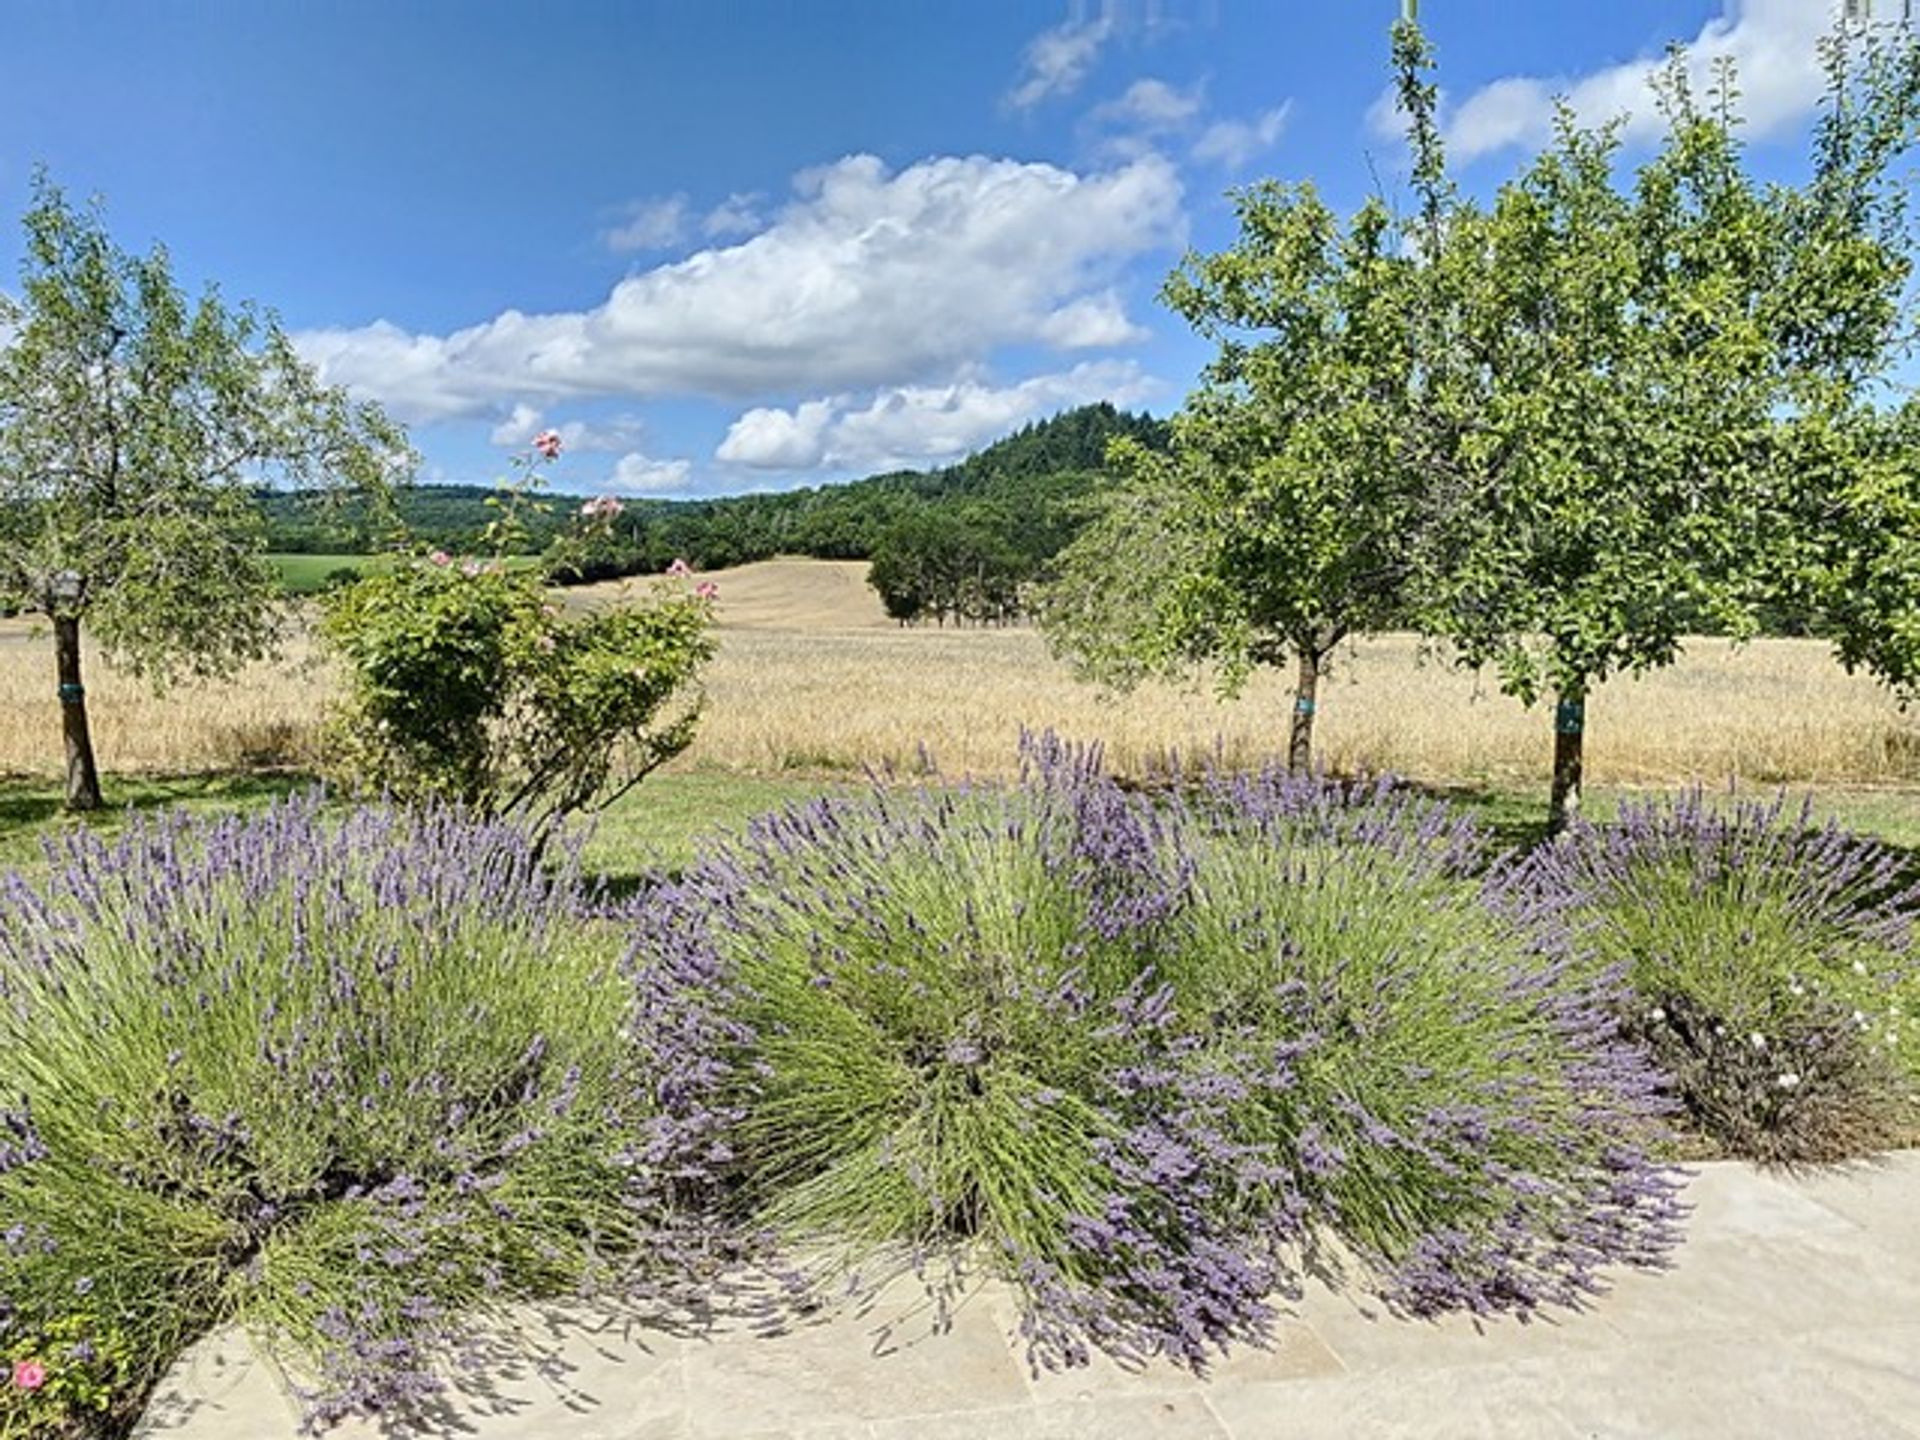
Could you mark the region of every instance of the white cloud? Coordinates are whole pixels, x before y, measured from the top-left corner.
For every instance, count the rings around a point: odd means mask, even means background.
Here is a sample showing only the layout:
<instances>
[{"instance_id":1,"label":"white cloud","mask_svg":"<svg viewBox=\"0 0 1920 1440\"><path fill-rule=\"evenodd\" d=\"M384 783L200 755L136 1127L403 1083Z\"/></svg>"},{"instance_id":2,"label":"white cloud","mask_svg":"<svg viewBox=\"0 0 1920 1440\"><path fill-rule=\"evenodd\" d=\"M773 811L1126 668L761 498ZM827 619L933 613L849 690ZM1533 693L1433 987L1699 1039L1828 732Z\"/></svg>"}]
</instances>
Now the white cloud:
<instances>
[{"instance_id":1,"label":"white cloud","mask_svg":"<svg viewBox=\"0 0 1920 1440\"><path fill-rule=\"evenodd\" d=\"M1192 161L1235 170L1277 142L1286 126L1293 105L1290 100L1249 119L1209 118L1204 80L1183 89L1159 78L1138 79L1118 97L1091 108L1082 124L1093 135L1095 152L1116 160L1134 159L1184 144Z\"/></svg>"},{"instance_id":2,"label":"white cloud","mask_svg":"<svg viewBox=\"0 0 1920 1440\"><path fill-rule=\"evenodd\" d=\"M681 243L688 231L688 199L684 194L629 203L624 212L626 218L617 226L604 232L602 238L609 249L620 254L667 249Z\"/></svg>"},{"instance_id":3,"label":"white cloud","mask_svg":"<svg viewBox=\"0 0 1920 1440\"><path fill-rule=\"evenodd\" d=\"M608 493L635 495L674 493L685 489L691 472L691 462L685 458L655 459L636 451L623 455L616 464L607 482Z\"/></svg>"},{"instance_id":4,"label":"white cloud","mask_svg":"<svg viewBox=\"0 0 1920 1440\"><path fill-rule=\"evenodd\" d=\"M1159 79L1148 77L1135 81L1118 99L1096 106L1089 117L1097 123L1153 131L1162 131L1181 127L1198 115L1204 104L1203 83L1184 90Z\"/></svg>"},{"instance_id":5,"label":"white cloud","mask_svg":"<svg viewBox=\"0 0 1920 1440\"><path fill-rule=\"evenodd\" d=\"M822 464L827 449L826 434L835 414L835 401L815 400L803 403L791 411L763 406L746 411L734 421L716 451L717 460L768 469L807 469Z\"/></svg>"},{"instance_id":6,"label":"white cloud","mask_svg":"<svg viewBox=\"0 0 1920 1440\"><path fill-rule=\"evenodd\" d=\"M640 441L645 425L635 416L617 416L605 422L573 420L550 425L543 410L523 402L515 404L507 415L490 433L491 443L508 447L527 445L538 432L550 428L559 434L564 451L609 452L628 450Z\"/></svg>"},{"instance_id":7,"label":"white cloud","mask_svg":"<svg viewBox=\"0 0 1920 1440\"><path fill-rule=\"evenodd\" d=\"M893 174L873 156L852 156L797 176L796 197L767 230L735 246L708 249L623 279L592 309L544 314L510 311L449 335L414 334L383 320L359 328L310 331L298 337L300 349L330 383L345 384L412 421L501 413L503 407L595 395L697 394L724 398L895 385L979 361L1000 344L1084 344L1100 331L1132 334L1107 287L1127 259L1183 240L1182 187L1172 164L1156 156L1096 174L986 157L935 157Z\"/></svg>"},{"instance_id":8,"label":"white cloud","mask_svg":"<svg viewBox=\"0 0 1920 1440\"><path fill-rule=\"evenodd\" d=\"M1054 310L1041 323L1037 332L1040 339L1059 349L1107 348L1148 339L1148 332L1128 320L1122 300L1114 291L1108 290L1096 295L1082 297Z\"/></svg>"},{"instance_id":9,"label":"white cloud","mask_svg":"<svg viewBox=\"0 0 1920 1440\"><path fill-rule=\"evenodd\" d=\"M1753 135L1764 135L1793 124L1814 109L1825 83L1817 47L1835 12L1824 0L1725 0L1723 13L1707 22L1685 46L1686 71L1697 95L1711 95L1716 63L1731 59L1737 70L1739 109ZM1564 97L1582 123L1595 124L1626 116L1624 137L1637 143L1655 139L1664 129L1651 84L1665 63L1663 55L1646 55L1581 75L1553 77L1513 76L1495 80L1446 110L1445 138L1453 156L1463 162L1512 146L1535 146L1549 138L1556 97ZM1368 119L1377 133L1398 134L1401 126L1390 94L1375 102Z\"/></svg>"},{"instance_id":10,"label":"white cloud","mask_svg":"<svg viewBox=\"0 0 1920 1440\"><path fill-rule=\"evenodd\" d=\"M1023 51L1020 78L1005 99L1015 109L1028 109L1051 96L1072 94L1089 71L1116 27L1110 8L1094 20L1072 20L1038 34Z\"/></svg>"},{"instance_id":11,"label":"white cloud","mask_svg":"<svg viewBox=\"0 0 1920 1440\"><path fill-rule=\"evenodd\" d=\"M528 443L541 428L544 415L539 408L523 403L516 403L508 414L490 433L490 442L496 445L513 447Z\"/></svg>"},{"instance_id":12,"label":"white cloud","mask_svg":"<svg viewBox=\"0 0 1920 1440\"><path fill-rule=\"evenodd\" d=\"M1209 125L1194 142L1191 153L1195 161L1217 164L1227 169L1238 169L1258 154L1272 147L1283 133L1291 111L1291 100L1248 121L1222 120Z\"/></svg>"},{"instance_id":13,"label":"white cloud","mask_svg":"<svg viewBox=\"0 0 1920 1440\"><path fill-rule=\"evenodd\" d=\"M702 222L703 233L710 237L731 237L753 233L762 228L765 222L760 211L764 197L756 192L735 192L710 211Z\"/></svg>"},{"instance_id":14,"label":"white cloud","mask_svg":"<svg viewBox=\"0 0 1920 1440\"><path fill-rule=\"evenodd\" d=\"M1160 387L1130 361L1086 362L1064 372L1040 375L999 388L974 377L946 385L889 387L871 395L864 404L850 395L811 400L792 409L758 408L745 412L734 423L716 451L719 461L760 469L789 470L817 468L871 471L931 465L956 460L1030 419L1103 399L1123 407L1137 405L1157 394Z\"/></svg>"}]
</instances>

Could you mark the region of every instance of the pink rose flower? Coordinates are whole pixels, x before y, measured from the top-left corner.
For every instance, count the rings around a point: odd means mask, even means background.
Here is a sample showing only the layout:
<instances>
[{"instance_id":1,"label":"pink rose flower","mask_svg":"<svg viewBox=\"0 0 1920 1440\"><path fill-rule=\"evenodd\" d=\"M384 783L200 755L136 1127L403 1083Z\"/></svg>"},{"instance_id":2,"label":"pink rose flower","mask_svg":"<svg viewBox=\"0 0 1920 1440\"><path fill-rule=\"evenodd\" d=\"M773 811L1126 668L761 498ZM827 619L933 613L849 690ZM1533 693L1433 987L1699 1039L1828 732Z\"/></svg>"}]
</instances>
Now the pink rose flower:
<instances>
[{"instance_id":1,"label":"pink rose flower","mask_svg":"<svg viewBox=\"0 0 1920 1440\"><path fill-rule=\"evenodd\" d=\"M682 558L676 558L667 569L666 574L671 577L679 578L692 574L692 567Z\"/></svg>"},{"instance_id":2,"label":"pink rose flower","mask_svg":"<svg viewBox=\"0 0 1920 1440\"><path fill-rule=\"evenodd\" d=\"M45 1368L40 1362L31 1359L16 1362L12 1368L12 1383L18 1388L24 1390L36 1390L43 1386L47 1378Z\"/></svg>"},{"instance_id":3,"label":"pink rose flower","mask_svg":"<svg viewBox=\"0 0 1920 1440\"><path fill-rule=\"evenodd\" d=\"M716 599L719 592L717 584L707 581L699 584L695 589L696 596L703 600L711 600Z\"/></svg>"},{"instance_id":4,"label":"pink rose flower","mask_svg":"<svg viewBox=\"0 0 1920 1440\"><path fill-rule=\"evenodd\" d=\"M444 550L436 549L429 554L428 559L434 565L443 567L451 564L451 556Z\"/></svg>"},{"instance_id":5,"label":"pink rose flower","mask_svg":"<svg viewBox=\"0 0 1920 1440\"><path fill-rule=\"evenodd\" d=\"M623 512L624 507L621 501L613 496L609 495L597 497L586 502L581 507L580 514L585 518L592 520L612 519Z\"/></svg>"},{"instance_id":6,"label":"pink rose flower","mask_svg":"<svg viewBox=\"0 0 1920 1440\"><path fill-rule=\"evenodd\" d=\"M532 443L534 449L543 459L552 460L558 458L563 448L561 437L557 431L550 429L541 432L534 437Z\"/></svg>"}]
</instances>

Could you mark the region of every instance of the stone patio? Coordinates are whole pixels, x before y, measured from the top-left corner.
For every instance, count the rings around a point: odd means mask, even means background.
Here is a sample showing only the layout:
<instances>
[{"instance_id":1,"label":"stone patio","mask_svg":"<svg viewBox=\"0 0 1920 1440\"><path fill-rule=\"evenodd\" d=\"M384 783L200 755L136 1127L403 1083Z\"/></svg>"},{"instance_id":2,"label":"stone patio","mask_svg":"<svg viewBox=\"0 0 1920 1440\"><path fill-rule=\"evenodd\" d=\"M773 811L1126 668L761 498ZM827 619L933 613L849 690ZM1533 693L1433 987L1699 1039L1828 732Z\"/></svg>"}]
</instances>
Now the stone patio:
<instances>
[{"instance_id":1,"label":"stone patio","mask_svg":"<svg viewBox=\"0 0 1920 1440\"><path fill-rule=\"evenodd\" d=\"M504 1362L488 1394L462 1396L447 1431L474 1440L1157 1440L1321 1440L1330 1437L1701 1440L1772 1435L1799 1440L1920 1440L1920 1152L1841 1172L1787 1178L1728 1163L1702 1166L1690 1190L1695 1212L1674 1270L1662 1275L1629 1274L1589 1313L1528 1325L1396 1322L1317 1289L1283 1326L1273 1351L1237 1354L1203 1383L1167 1367L1129 1374L1110 1364L1033 1379L1008 1338L1013 1312L1008 1296L989 1289L966 1303L949 1334L926 1337L924 1318L886 1327L883 1312L839 1319L776 1339L680 1340L603 1323L567 1322L526 1335L545 1362ZM182 1361L137 1433L144 1440L293 1440L296 1415L270 1371L233 1338L214 1338ZM334 1434L364 1440L379 1431L351 1425Z\"/></svg>"}]
</instances>

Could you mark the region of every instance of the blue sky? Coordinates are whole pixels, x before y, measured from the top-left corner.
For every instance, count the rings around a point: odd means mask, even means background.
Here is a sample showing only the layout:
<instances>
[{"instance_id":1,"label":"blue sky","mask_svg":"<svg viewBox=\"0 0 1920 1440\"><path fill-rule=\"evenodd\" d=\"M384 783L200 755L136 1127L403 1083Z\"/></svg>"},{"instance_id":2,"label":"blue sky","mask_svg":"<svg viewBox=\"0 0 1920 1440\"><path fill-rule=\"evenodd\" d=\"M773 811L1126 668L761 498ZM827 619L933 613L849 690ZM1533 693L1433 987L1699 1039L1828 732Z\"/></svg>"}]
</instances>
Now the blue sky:
<instances>
[{"instance_id":1,"label":"blue sky","mask_svg":"<svg viewBox=\"0 0 1920 1440\"><path fill-rule=\"evenodd\" d=\"M120 4L3 0L0 35L0 287L18 271L18 219L36 163L72 193L102 195L115 238L131 249L166 242L184 279L273 306L327 377L380 400L410 425L429 480L490 482L539 427L558 427L570 444L554 483L567 491L691 495L774 489L953 459L1028 420L1096 398L1163 413L1177 406L1207 352L1153 297L1184 247L1217 248L1232 239L1225 191L1258 178L1311 179L1344 208L1375 186L1402 192L1401 154L1382 106L1387 32L1400 0L972 0L501 4L486 0L210 0ZM1820 82L1814 52L1827 0L1426 0L1422 15L1439 48L1449 140L1470 185L1494 185L1539 137L1556 93L1592 118L1627 112L1633 139L1649 133L1644 75L1668 41L1689 41L1696 66L1726 54L1739 61L1758 170L1794 174Z\"/></svg>"}]
</instances>

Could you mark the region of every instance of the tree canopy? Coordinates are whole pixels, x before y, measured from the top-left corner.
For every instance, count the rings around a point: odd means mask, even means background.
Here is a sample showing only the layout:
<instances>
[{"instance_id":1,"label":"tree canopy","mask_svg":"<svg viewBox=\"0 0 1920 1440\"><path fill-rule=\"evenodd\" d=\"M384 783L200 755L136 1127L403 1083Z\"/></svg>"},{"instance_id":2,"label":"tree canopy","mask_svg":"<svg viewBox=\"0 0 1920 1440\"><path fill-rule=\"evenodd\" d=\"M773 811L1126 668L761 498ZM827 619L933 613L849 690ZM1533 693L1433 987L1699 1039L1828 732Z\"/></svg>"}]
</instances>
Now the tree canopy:
<instances>
[{"instance_id":1,"label":"tree canopy","mask_svg":"<svg viewBox=\"0 0 1920 1440\"><path fill-rule=\"evenodd\" d=\"M1693 94L1677 54L1657 87L1667 128L1657 151L1628 178L1620 174L1618 125L1583 128L1563 109L1552 144L1485 207L1450 197L1426 273L1432 296L1428 347L1441 380L1426 460L1436 481L1424 577L1426 626L1452 640L1465 663L1494 665L1504 689L1529 703L1545 692L1557 696L1554 824L1578 803L1586 697L1608 675L1668 665L1703 624L1721 633L1749 636L1784 591L1785 559L1828 551L1818 472L1805 467L1810 433L1856 429L1872 383L1898 348L1895 327L1909 266L1904 233L1887 221L1891 163L1911 144L1920 91L1915 45L1840 28L1827 43L1830 87L1808 182L1762 186L1749 175L1739 132L1736 76L1723 66L1708 97Z\"/></svg>"},{"instance_id":2,"label":"tree canopy","mask_svg":"<svg viewBox=\"0 0 1920 1440\"><path fill-rule=\"evenodd\" d=\"M1415 511L1403 454L1412 376L1411 311L1415 273L1386 205L1372 199L1344 224L1308 185L1262 184L1235 195L1240 237L1221 254L1189 255L1162 292L1168 304L1220 349L1175 421L1168 453L1119 444L1113 452L1120 478L1098 519L1064 552L1042 613L1057 645L1097 679L1125 684L1150 673L1191 674L1209 666L1225 691L1236 691L1253 668L1295 658L1299 668L1290 746L1292 764L1307 765L1320 674L1331 651L1346 637L1402 618Z\"/></svg>"},{"instance_id":3,"label":"tree canopy","mask_svg":"<svg viewBox=\"0 0 1920 1440\"><path fill-rule=\"evenodd\" d=\"M271 315L248 304L230 308L212 288L194 302L181 292L164 248L136 257L113 244L98 207L76 208L42 175L26 218L20 296L0 301L0 600L48 614L55 622L70 751L70 801L99 803L89 741L83 758L71 748L86 739L77 636L83 618L113 660L157 681L227 672L271 647L280 595L252 494L261 483L381 493L410 466L405 438L379 411L320 384Z\"/></svg>"}]
</instances>

